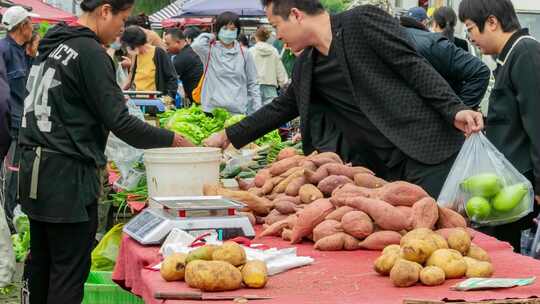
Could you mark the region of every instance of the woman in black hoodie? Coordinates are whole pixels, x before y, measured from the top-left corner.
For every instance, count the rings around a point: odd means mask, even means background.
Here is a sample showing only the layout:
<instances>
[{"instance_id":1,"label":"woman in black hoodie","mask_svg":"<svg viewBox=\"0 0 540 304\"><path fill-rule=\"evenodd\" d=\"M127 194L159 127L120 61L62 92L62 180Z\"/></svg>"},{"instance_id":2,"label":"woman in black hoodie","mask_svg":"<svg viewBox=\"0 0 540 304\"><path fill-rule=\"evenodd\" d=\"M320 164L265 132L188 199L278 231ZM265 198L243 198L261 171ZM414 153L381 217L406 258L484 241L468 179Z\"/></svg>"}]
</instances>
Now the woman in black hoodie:
<instances>
[{"instance_id":1,"label":"woman in black hoodie","mask_svg":"<svg viewBox=\"0 0 540 304\"><path fill-rule=\"evenodd\" d=\"M76 23L58 25L51 29L40 43L39 52L30 73L27 86L30 91L25 103L19 142L22 150L19 177L19 192L22 208L30 220L31 252L25 271L28 285L30 303L82 303L84 283L89 273L92 249L97 225L97 203L102 183L100 179L107 160L104 154L106 142L110 131L127 143L140 149L190 145L189 141L170 131L153 127L134 117L129 115L122 92L115 80L115 71L112 59L108 56L104 47L113 42L120 33L126 19L130 15L134 0L82 0L81 7L83 14Z\"/></svg>"}]
</instances>

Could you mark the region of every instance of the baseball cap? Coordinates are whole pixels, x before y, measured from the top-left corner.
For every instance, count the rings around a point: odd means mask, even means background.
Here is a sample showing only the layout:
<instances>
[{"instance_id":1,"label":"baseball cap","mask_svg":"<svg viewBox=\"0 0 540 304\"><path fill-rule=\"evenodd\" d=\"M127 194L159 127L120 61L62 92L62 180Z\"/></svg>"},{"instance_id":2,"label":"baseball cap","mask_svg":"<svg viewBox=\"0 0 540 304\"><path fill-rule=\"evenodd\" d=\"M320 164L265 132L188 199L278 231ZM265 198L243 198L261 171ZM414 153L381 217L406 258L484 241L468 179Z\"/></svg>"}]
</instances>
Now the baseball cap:
<instances>
[{"instance_id":1,"label":"baseball cap","mask_svg":"<svg viewBox=\"0 0 540 304\"><path fill-rule=\"evenodd\" d=\"M410 9L409 9L407 13L408 16L413 18L419 22L421 22L427 19L428 19L427 13L425 9L421 7L414 7Z\"/></svg>"},{"instance_id":2,"label":"baseball cap","mask_svg":"<svg viewBox=\"0 0 540 304\"><path fill-rule=\"evenodd\" d=\"M38 15L29 12L24 8L21 6L13 6L9 8L8 8L3 15L2 19L2 23L7 29L9 31L11 30L20 23L24 21L29 17L38 17Z\"/></svg>"}]
</instances>

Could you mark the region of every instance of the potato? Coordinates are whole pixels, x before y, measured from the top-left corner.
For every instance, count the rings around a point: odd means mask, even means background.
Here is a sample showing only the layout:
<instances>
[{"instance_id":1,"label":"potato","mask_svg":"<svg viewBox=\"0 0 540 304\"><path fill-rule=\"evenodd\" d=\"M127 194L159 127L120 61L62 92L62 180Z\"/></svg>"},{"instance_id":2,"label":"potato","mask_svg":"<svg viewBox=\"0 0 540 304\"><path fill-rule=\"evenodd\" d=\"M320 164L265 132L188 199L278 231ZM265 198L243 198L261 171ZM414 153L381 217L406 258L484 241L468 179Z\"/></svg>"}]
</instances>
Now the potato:
<instances>
[{"instance_id":1,"label":"potato","mask_svg":"<svg viewBox=\"0 0 540 304\"><path fill-rule=\"evenodd\" d=\"M325 219L328 220L335 220L341 222L342 217L347 213L355 210L354 208L347 206L342 206L333 211L329 214L327 215Z\"/></svg>"},{"instance_id":2,"label":"potato","mask_svg":"<svg viewBox=\"0 0 540 304\"><path fill-rule=\"evenodd\" d=\"M474 244L471 244L467 253L467 256L475 259L481 261L491 262L491 261L490 257L486 251L480 247Z\"/></svg>"},{"instance_id":3,"label":"potato","mask_svg":"<svg viewBox=\"0 0 540 304\"><path fill-rule=\"evenodd\" d=\"M186 259L187 255L182 253L175 253L165 258L161 266L160 271L162 278L166 281L176 281L183 280L185 275Z\"/></svg>"},{"instance_id":4,"label":"potato","mask_svg":"<svg viewBox=\"0 0 540 304\"><path fill-rule=\"evenodd\" d=\"M471 244L471 240L469 234L463 229L456 229L456 230L450 233L447 241L450 248L459 251L462 255L466 255L468 252Z\"/></svg>"},{"instance_id":5,"label":"potato","mask_svg":"<svg viewBox=\"0 0 540 304\"><path fill-rule=\"evenodd\" d=\"M230 241L225 241L222 245L215 249L212 255L212 260L217 261L225 261L235 266L239 266L246 263L246 254L243 248L238 244L234 242Z\"/></svg>"},{"instance_id":6,"label":"potato","mask_svg":"<svg viewBox=\"0 0 540 304\"><path fill-rule=\"evenodd\" d=\"M465 257L462 259L464 259L466 263L468 268L477 262L479 261L475 259L470 257Z\"/></svg>"},{"instance_id":7,"label":"potato","mask_svg":"<svg viewBox=\"0 0 540 304\"><path fill-rule=\"evenodd\" d=\"M209 244L198 248L189 252L185 260L186 264L190 263L191 261L198 260L212 260L212 258L213 252L219 247L216 245Z\"/></svg>"},{"instance_id":8,"label":"potato","mask_svg":"<svg viewBox=\"0 0 540 304\"><path fill-rule=\"evenodd\" d=\"M371 234L372 234L374 228L373 223L370 218L367 214L361 211L351 211L343 216L341 222L341 226L345 232L358 239L363 239Z\"/></svg>"},{"instance_id":9,"label":"potato","mask_svg":"<svg viewBox=\"0 0 540 304\"><path fill-rule=\"evenodd\" d=\"M258 260L252 260L254 261L249 261L243 266L241 271L243 280L243 282L247 287L252 288L263 288L266 284L268 280L268 272L267 267L265 262Z\"/></svg>"},{"instance_id":10,"label":"potato","mask_svg":"<svg viewBox=\"0 0 540 304\"><path fill-rule=\"evenodd\" d=\"M433 233L426 237L426 238L434 244L437 248L438 249L448 249L449 247L447 242L445 238L440 235L436 233Z\"/></svg>"},{"instance_id":11,"label":"potato","mask_svg":"<svg viewBox=\"0 0 540 304\"><path fill-rule=\"evenodd\" d=\"M375 261L374 266L374 270L378 273L382 275L387 276L389 275L397 260L399 260L399 253L392 252L381 255Z\"/></svg>"},{"instance_id":12,"label":"potato","mask_svg":"<svg viewBox=\"0 0 540 304\"><path fill-rule=\"evenodd\" d=\"M314 201L318 199L320 199L324 197L321 191L315 186L311 184L306 184L302 186L301 186L299 190L299 194L301 202L305 204L309 204Z\"/></svg>"},{"instance_id":13,"label":"potato","mask_svg":"<svg viewBox=\"0 0 540 304\"><path fill-rule=\"evenodd\" d=\"M445 280L445 273L441 268L434 266L429 266L424 268L423 268L421 272L420 273L420 281L425 285L430 286L434 286L443 284Z\"/></svg>"},{"instance_id":14,"label":"potato","mask_svg":"<svg viewBox=\"0 0 540 304\"><path fill-rule=\"evenodd\" d=\"M412 239L404 244L402 248L401 254L402 258L406 259L406 260L423 264L429 257L437 248L434 244L428 241L419 239Z\"/></svg>"},{"instance_id":15,"label":"potato","mask_svg":"<svg viewBox=\"0 0 540 304\"><path fill-rule=\"evenodd\" d=\"M429 229L425 228L419 228L410 231L401 238L400 245L402 245L402 246L407 242L413 239L424 239L433 233L433 231Z\"/></svg>"},{"instance_id":16,"label":"potato","mask_svg":"<svg viewBox=\"0 0 540 304\"><path fill-rule=\"evenodd\" d=\"M328 236L335 234L339 232L343 232L340 222L333 220L324 220L324 221L317 225L313 230L313 240L316 242L321 239Z\"/></svg>"},{"instance_id":17,"label":"potato","mask_svg":"<svg viewBox=\"0 0 540 304\"><path fill-rule=\"evenodd\" d=\"M227 262L221 261L213 261L195 260L187 265L185 273L185 280L188 285L193 288L197 288L203 291L222 291L235 290L241 288L242 284L242 274L240 270Z\"/></svg>"},{"instance_id":18,"label":"potato","mask_svg":"<svg viewBox=\"0 0 540 304\"><path fill-rule=\"evenodd\" d=\"M394 244L393 245L389 245L385 247L382 251L383 256L385 254L387 254L394 253L399 255L401 250L401 249L400 245Z\"/></svg>"},{"instance_id":19,"label":"potato","mask_svg":"<svg viewBox=\"0 0 540 304\"><path fill-rule=\"evenodd\" d=\"M464 276L467 270L467 266L466 262L458 251L451 249L438 249L429 257L426 263L427 266L436 266L442 269L445 273L445 277L448 279L460 278Z\"/></svg>"},{"instance_id":20,"label":"potato","mask_svg":"<svg viewBox=\"0 0 540 304\"><path fill-rule=\"evenodd\" d=\"M390 272L390 279L394 286L399 287L407 287L415 285L417 281L418 283L420 272L422 267L416 263L401 259L399 259L392 268Z\"/></svg>"},{"instance_id":21,"label":"potato","mask_svg":"<svg viewBox=\"0 0 540 304\"><path fill-rule=\"evenodd\" d=\"M484 261L476 261L467 265L466 277L469 278L487 278L492 276L494 271L491 263Z\"/></svg>"},{"instance_id":22,"label":"potato","mask_svg":"<svg viewBox=\"0 0 540 304\"><path fill-rule=\"evenodd\" d=\"M450 233L456 229L466 229L467 233L468 232L471 239L472 240L474 239L475 235L476 232L472 229L470 228L465 228L459 227L457 228L444 228L436 230L435 232L440 235L447 239Z\"/></svg>"}]
</instances>

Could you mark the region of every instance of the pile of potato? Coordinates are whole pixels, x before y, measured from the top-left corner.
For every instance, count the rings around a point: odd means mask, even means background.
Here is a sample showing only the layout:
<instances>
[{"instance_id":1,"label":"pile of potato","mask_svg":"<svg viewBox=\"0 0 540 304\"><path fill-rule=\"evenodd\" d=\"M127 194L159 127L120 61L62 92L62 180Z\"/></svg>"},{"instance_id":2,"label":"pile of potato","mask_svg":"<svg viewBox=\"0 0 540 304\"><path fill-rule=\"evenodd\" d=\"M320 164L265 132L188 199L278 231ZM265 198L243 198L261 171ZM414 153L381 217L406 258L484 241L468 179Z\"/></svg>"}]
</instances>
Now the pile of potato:
<instances>
[{"instance_id":1,"label":"pile of potato","mask_svg":"<svg viewBox=\"0 0 540 304\"><path fill-rule=\"evenodd\" d=\"M223 291L240 289L243 285L250 288L263 288L268 281L268 277L266 264L262 261L246 261L246 254L243 248L235 242L229 241L220 246L212 245L206 245L198 248L192 251L188 254L178 253L166 257L162 264L160 271L162 278L167 281L180 281L184 280L190 287L199 289L203 291Z\"/></svg>"},{"instance_id":2,"label":"pile of potato","mask_svg":"<svg viewBox=\"0 0 540 304\"><path fill-rule=\"evenodd\" d=\"M469 278L476 277L490 277L493 273L493 268L490 257L486 251L471 242L472 233L464 228L447 229L438 233L426 228L419 228L409 232L402 237L399 245L390 245L384 248L381 255L374 263L374 270L381 275L388 276L395 287L407 287L415 285L419 280L423 285L432 286L443 284L446 279L455 279L465 277Z\"/></svg>"},{"instance_id":3,"label":"pile of potato","mask_svg":"<svg viewBox=\"0 0 540 304\"><path fill-rule=\"evenodd\" d=\"M388 182L375 176L373 172L363 167L353 167L344 163L337 154L329 152L312 154L308 156L297 155L294 149L286 149L281 151L277 161L269 167L259 171L252 184L240 183L245 191L233 191L213 186L206 186L204 190L205 195L220 195L244 202L248 208L246 213L254 223L263 224L264 230L259 236L279 236L295 244L307 239L315 242L315 248L319 250L348 250L365 249L380 250L391 244L399 244L402 235L416 228L441 229L467 226L465 219L459 214L449 209L438 207L436 201L432 198L419 186L404 181Z\"/></svg>"}]
</instances>

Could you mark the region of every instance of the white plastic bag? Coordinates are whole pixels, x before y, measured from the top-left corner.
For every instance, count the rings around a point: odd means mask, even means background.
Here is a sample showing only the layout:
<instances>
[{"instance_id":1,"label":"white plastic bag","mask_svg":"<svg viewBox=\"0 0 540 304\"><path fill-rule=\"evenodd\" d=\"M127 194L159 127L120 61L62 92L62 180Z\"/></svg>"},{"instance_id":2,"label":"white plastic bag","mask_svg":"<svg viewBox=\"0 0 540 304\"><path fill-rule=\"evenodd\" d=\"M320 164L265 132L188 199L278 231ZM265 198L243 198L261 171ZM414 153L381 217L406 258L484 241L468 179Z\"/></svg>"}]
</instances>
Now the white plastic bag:
<instances>
[{"instance_id":1,"label":"white plastic bag","mask_svg":"<svg viewBox=\"0 0 540 304\"><path fill-rule=\"evenodd\" d=\"M129 145L117 137L112 133L110 133L107 144L106 148L105 153L109 160L114 161L114 162L119 170L122 177L127 178L129 174L135 163L141 161L143 154L143 150L137 149ZM140 109L130 100L128 100L127 105L130 114L144 121L144 115Z\"/></svg>"},{"instance_id":2,"label":"white plastic bag","mask_svg":"<svg viewBox=\"0 0 540 304\"><path fill-rule=\"evenodd\" d=\"M514 167L489 141L482 133L477 133L470 136L465 142L445 182L438 199L439 205L455 210L469 217L474 226L494 226L514 222L532 212L534 204L534 193L531 183L520 173Z\"/></svg>"}]
</instances>

